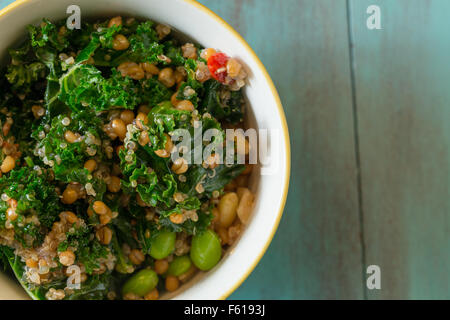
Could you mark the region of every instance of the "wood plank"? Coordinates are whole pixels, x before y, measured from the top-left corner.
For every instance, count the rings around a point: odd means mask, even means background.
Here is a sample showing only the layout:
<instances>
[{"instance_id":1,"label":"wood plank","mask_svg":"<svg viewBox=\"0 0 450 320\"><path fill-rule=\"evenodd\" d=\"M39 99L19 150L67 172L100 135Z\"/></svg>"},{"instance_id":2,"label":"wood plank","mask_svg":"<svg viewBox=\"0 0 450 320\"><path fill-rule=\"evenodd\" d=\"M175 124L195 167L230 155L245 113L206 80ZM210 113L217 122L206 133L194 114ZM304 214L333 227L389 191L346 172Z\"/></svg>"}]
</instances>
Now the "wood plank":
<instances>
[{"instance_id":1,"label":"wood plank","mask_svg":"<svg viewBox=\"0 0 450 320\"><path fill-rule=\"evenodd\" d=\"M449 60L450 44L448 32L450 28L450 2L446 0L423 1L419 0L351 0L351 26L354 43L354 58L361 161L363 209L367 264L375 264L381 267L382 289L368 291L369 298L402 299L449 299L450 243L450 170L450 107L450 65ZM382 30L369 31L366 27L367 7L373 4L379 5L382 12Z\"/></svg>"},{"instance_id":2,"label":"wood plank","mask_svg":"<svg viewBox=\"0 0 450 320\"><path fill-rule=\"evenodd\" d=\"M260 299L351 298L358 299L363 297L361 248L358 209L348 44L345 0L285 0L281 1L265 0L204 0L200 1L215 11L241 33L260 57L271 75L280 93L288 119L292 146L292 170L290 190L286 209L279 229L267 253L250 277L231 297L237 299Z\"/></svg>"}]
</instances>

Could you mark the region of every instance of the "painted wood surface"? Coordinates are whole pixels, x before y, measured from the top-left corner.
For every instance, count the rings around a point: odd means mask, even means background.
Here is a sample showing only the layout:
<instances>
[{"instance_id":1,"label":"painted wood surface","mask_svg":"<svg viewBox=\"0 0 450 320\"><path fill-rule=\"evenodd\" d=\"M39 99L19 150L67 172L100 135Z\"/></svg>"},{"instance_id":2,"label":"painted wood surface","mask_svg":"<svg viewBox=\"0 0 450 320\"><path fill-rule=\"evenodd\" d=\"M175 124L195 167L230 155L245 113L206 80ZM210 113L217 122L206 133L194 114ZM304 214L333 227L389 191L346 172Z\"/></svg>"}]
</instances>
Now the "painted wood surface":
<instances>
[{"instance_id":1,"label":"painted wood surface","mask_svg":"<svg viewBox=\"0 0 450 320\"><path fill-rule=\"evenodd\" d=\"M337 298L363 298L362 265L356 179L356 173L347 25L346 20L346 4L344 0L312 1L308 0L256 1L235 1L203 0L202 2L222 17L241 33L256 52L268 70L279 91L287 117L292 145L292 169L290 190L284 216L273 242L263 259L248 279L231 297L251 299L304 298L332 299Z\"/></svg>"},{"instance_id":2,"label":"painted wood surface","mask_svg":"<svg viewBox=\"0 0 450 320\"><path fill-rule=\"evenodd\" d=\"M352 287L364 286L359 293L369 298L449 298L450 246L450 211L449 172L450 120L448 83L450 42L448 38L450 4L447 0L413 1L350 0L346 3L323 1L232 1L204 0L206 4L223 16L242 33L260 56L274 79L281 95L289 122L293 153L293 169L290 192L284 218L273 244L255 272L231 298L276 297L278 290L293 298L345 298L349 296L333 290L338 282L344 292L349 292L339 275L333 280L320 274L322 267L339 270L342 265L325 251L307 257L308 249L301 244L313 243L322 249L324 243L332 244L329 249L350 253L356 244L335 236L342 233L311 232L310 226L328 221L337 225L333 231L339 230L339 217L345 207L330 199L330 194L339 199L346 198L346 190L355 188L355 183L335 178L341 174L331 170L336 163L336 155L347 157L343 162L352 170L357 170L357 165L344 150L355 140L360 174L356 181L360 178L361 229L351 224L352 229L365 232L361 239L357 239L362 271L370 264L380 265L382 274L382 290L366 290L363 279ZM338 140L334 154L320 163L323 171L311 169L321 160L320 152L325 152L329 135L336 136L336 131L325 125L324 113L335 119L334 124L341 124L338 131L350 140L346 142ZM355 103L353 108L356 125L355 136L350 135L351 121L347 116L352 104L344 87L348 84L347 65L353 65ZM366 27L367 6L378 3L382 11L382 30L369 31ZM340 32L345 25L349 26L349 36L352 41L351 62L344 60L346 39ZM293 275L273 275L281 263L300 271ZM345 216L354 218L358 208L355 198L349 197L352 204ZM327 188L322 190L316 182L327 178ZM303 276L315 282L317 287L305 285ZM319 293L315 292L325 281L330 285ZM297 249L284 251L292 243L297 243ZM345 269L354 257L345 256ZM347 17L341 12L349 3ZM338 75L330 71L330 65L337 69ZM307 268L311 262L317 268ZM355 271L348 269L346 275Z\"/></svg>"},{"instance_id":3,"label":"painted wood surface","mask_svg":"<svg viewBox=\"0 0 450 320\"><path fill-rule=\"evenodd\" d=\"M355 85L361 164L362 196L367 264L378 264L382 269L382 289L368 291L369 298L400 298L427 299L450 298L450 135L450 65L449 61L450 45L450 1L444 0L423 1L419 0L351 0L351 26L354 49ZM369 31L366 27L366 8L372 4L379 4L382 14L382 30Z\"/></svg>"}]
</instances>

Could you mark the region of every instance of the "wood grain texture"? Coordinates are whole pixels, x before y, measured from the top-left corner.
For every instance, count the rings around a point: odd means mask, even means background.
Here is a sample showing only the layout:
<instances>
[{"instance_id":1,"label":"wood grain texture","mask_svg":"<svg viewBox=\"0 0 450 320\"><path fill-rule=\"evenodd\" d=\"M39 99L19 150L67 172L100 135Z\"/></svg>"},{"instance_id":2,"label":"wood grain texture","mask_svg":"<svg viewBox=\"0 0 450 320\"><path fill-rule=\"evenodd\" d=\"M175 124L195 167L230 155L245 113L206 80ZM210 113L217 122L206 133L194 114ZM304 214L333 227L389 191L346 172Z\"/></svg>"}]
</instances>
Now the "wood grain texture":
<instances>
[{"instance_id":1,"label":"wood grain texture","mask_svg":"<svg viewBox=\"0 0 450 320\"><path fill-rule=\"evenodd\" d=\"M450 92L449 88L450 18L450 0L349 0L351 35L347 31L347 0L201 0L238 30L251 45L267 68L279 91L288 120L292 146L292 167L291 184L286 209L278 231L268 251L248 280L232 295L232 299L288 299L365 298L401 298L450 299L450 243ZM366 290L362 275L365 269L361 236L364 228L365 265L379 264L382 274L382 290ZM366 28L367 6L379 4L382 11L382 30L370 31ZM361 171L362 220L359 215L355 147L355 133L359 142L359 156ZM353 60L350 64L348 36L352 38ZM356 97L356 114L352 114L352 92ZM354 87L352 91L350 65L354 71ZM1 8L13 0L0 0ZM355 115L358 131L353 132Z\"/></svg>"},{"instance_id":2,"label":"wood grain texture","mask_svg":"<svg viewBox=\"0 0 450 320\"><path fill-rule=\"evenodd\" d=\"M418 0L351 0L351 26L354 49L355 83L359 130L365 239L367 264L380 265L382 275L382 289L369 291L368 298L435 299L450 299L450 267L450 170L450 84L449 80L450 70L449 56L450 2L445 0L422 1ZM382 12L382 30L369 31L366 27L366 8L373 3L379 5Z\"/></svg>"},{"instance_id":3,"label":"wood grain texture","mask_svg":"<svg viewBox=\"0 0 450 320\"><path fill-rule=\"evenodd\" d=\"M205 0L201 2L216 12L242 34L259 56L271 75L279 91L287 117L292 145L292 170L290 190L284 215L276 235L267 253L249 278L231 297L237 299L330 299L363 298L361 250L356 181L356 176L348 45L345 0L310 1L288 0L279 1L265 0Z\"/></svg>"}]
</instances>

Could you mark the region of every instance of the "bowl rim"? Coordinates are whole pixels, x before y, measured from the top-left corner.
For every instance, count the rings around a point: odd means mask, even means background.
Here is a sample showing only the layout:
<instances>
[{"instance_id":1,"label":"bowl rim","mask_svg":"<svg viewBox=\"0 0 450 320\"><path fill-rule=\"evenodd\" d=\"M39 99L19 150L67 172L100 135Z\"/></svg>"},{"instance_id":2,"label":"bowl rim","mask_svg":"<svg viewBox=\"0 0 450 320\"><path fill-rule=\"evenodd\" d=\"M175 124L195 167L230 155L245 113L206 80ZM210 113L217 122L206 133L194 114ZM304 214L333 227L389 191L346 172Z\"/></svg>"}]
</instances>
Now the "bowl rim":
<instances>
[{"instance_id":1,"label":"bowl rim","mask_svg":"<svg viewBox=\"0 0 450 320\"><path fill-rule=\"evenodd\" d=\"M277 110L281 121L286 152L286 169L284 182L282 199L277 216L270 235L256 258L241 278L237 279L234 285L219 298L224 301L228 297L245 281L255 268L263 257L274 237L277 230L283 214L287 198L289 186L291 166L291 153L289 132L286 118L279 94L267 70L255 52L247 42L230 24L209 8L195 0L180 0L192 6L208 15L220 24L238 40L249 53L251 57L259 68L268 84L277 106ZM32 0L16 0L0 10L0 18L10 12Z\"/></svg>"}]
</instances>

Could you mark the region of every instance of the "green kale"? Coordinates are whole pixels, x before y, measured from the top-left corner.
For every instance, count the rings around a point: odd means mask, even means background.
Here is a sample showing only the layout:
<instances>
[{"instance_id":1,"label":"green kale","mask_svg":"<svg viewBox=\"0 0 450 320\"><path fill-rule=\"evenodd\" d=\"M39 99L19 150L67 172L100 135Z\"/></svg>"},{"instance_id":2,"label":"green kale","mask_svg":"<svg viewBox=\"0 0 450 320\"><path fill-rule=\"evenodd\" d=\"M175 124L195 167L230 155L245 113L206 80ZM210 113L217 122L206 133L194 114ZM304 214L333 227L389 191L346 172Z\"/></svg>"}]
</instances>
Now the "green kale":
<instances>
[{"instance_id":1,"label":"green kale","mask_svg":"<svg viewBox=\"0 0 450 320\"><path fill-rule=\"evenodd\" d=\"M153 108L148 115L149 123L149 127L148 131L153 150L164 149L167 138L165 134L172 132L176 129L194 129L191 125L191 113L187 111L175 109L170 102L166 101Z\"/></svg>"},{"instance_id":2,"label":"green kale","mask_svg":"<svg viewBox=\"0 0 450 320\"><path fill-rule=\"evenodd\" d=\"M158 37L155 30L153 28L153 22L147 21L140 24L139 25L136 30L136 34L131 35L129 40L130 42L130 48L127 55L129 60L137 62L144 62L155 63L161 60L157 57L163 54L164 50L164 46L158 43Z\"/></svg>"},{"instance_id":3,"label":"green kale","mask_svg":"<svg viewBox=\"0 0 450 320\"><path fill-rule=\"evenodd\" d=\"M199 107L199 111L209 113L218 120L225 120L231 123L240 123L243 119L243 115L242 106L243 100L241 91L229 91L229 98L225 99L222 99L220 94L222 90L226 90L224 86L218 81L212 79L204 82L205 93L205 97Z\"/></svg>"},{"instance_id":4,"label":"green kale","mask_svg":"<svg viewBox=\"0 0 450 320\"><path fill-rule=\"evenodd\" d=\"M148 254L150 251L152 239L153 239L161 232L158 228L159 224L158 224L153 221L148 221L144 218L142 218L138 220L136 227L136 232L139 242L139 243L142 248L143 252ZM151 232L150 233L150 237L146 236L147 231Z\"/></svg>"},{"instance_id":5,"label":"green kale","mask_svg":"<svg viewBox=\"0 0 450 320\"><path fill-rule=\"evenodd\" d=\"M35 54L38 60L43 64L49 69L49 75L53 78L57 77L56 76L57 70L57 67L59 72L60 70L60 65L57 61L57 54L55 50L48 48L38 48L35 50Z\"/></svg>"},{"instance_id":6,"label":"green kale","mask_svg":"<svg viewBox=\"0 0 450 320\"><path fill-rule=\"evenodd\" d=\"M46 229L50 228L62 210L58 195L56 194L54 185L51 184L45 172L41 173L29 167L23 167L21 168L12 170L9 175L4 175L0 180L0 192L17 201L17 207L15 211L18 216L12 223L14 227L16 239L26 246L38 244L42 241L45 234ZM0 201L0 224L4 226L6 221L6 211L10 207L8 203L4 201ZM34 219L30 219L35 214L41 224L36 224Z\"/></svg>"},{"instance_id":7,"label":"green kale","mask_svg":"<svg viewBox=\"0 0 450 320\"><path fill-rule=\"evenodd\" d=\"M135 82L129 77L122 77L120 73L113 68L111 78L104 78L99 70L91 65L76 64L69 71L60 78L59 82L60 86L59 99L71 108L75 112L85 109L91 108L96 111L100 111L120 107L128 109L132 109L136 107L140 101L140 97L137 94L139 89Z\"/></svg>"},{"instance_id":8,"label":"green kale","mask_svg":"<svg viewBox=\"0 0 450 320\"><path fill-rule=\"evenodd\" d=\"M102 159L106 160L103 154L103 150L101 146L101 142L104 136L101 119L92 114L90 111L81 111L77 113L73 113L71 118L65 115L59 115L52 120L49 130L46 130L48 124L42 124L34 130L32 135L37 141L36 150L36 154L42 161L44 165L52 168L56 179L67 183L72 182L78 182L84 184L91 182L98 193L103 193L105 189L104 183L95 179L89 179L89 173L84 167L84 163L94 155ZM68 143L63 135L69 130L80 135L79 141L72 143Z\"/></svg>"},{"instance_id":9,"label":"green kale","mask_svg":"<svg viewBox=\"0 0 450 320\"><path fill-rule=\"evenodd\" d=\"M133 227L130 222L132 218L138 215L143 217L144 212L143 208L136 206L133 212L126 210L126 208L122 208L118 217L112 221L112 226L113 224L115 230L113 238L116 237L119 242L128 244L132 248L137 247L137 243L135 239L129 230L133 230ZM114 240L112 245L113 250L117 250L114 245ZM135 213L139 212L139 214Z\"/></svg>"},{"instance_id":10,"label":"green kale","mask_svg":"<svg viewBox=\"0 0 450 320\"><path fill-rule=\"evenodd\" d=\"M67 239L60 243L58 247L59 252L65 251L69 248L75 248L77 261L84 265L87 274L91 275L95 269L100 268L100 259L108 257L109 249L103 245L95 238L91 239L90 235L93 233L92 227L82 226L66 233Z\"/></svg>"},{"instance_id":11,"label":"green kale","mask_svg":"<svg viewBox=\"0 0 450 320\"><path fill-rule=\"evenodd\" d=\"M60 100L58 98L60 90L59 80L49 79L47 81L47 85L44 97L46 108L46 120L50 121L50 119L61 114L68 113L70 109Z\"/></svg>"},{"instance_id":12,"label":"green kale","mask_svg":"<svg viewBox=\"0 0 450 320\"><path fill-rule=\"evenodd\" d=\"M32 86L39 80L45 79L46 72L45 65L40 62L33 62L28 64L10 65L8 67L6 77L12 85L12 89L16 91L20 91L26 93L30 92L32 90Z\"/></svg>"},{"instance_id":13,"label":"green kale","mask_svg":"<svg viewBox=\"0 0 450 320\"><path fill-rule=\"evenodd\" d=\"M148 105L153 107L162 102L170 99L172 92L154 77L152 78L146 79L141 82L142 84L139 95L140 95L142 99L142 103L148 104Z\"/></svg>"},{"instance_id":14,"label":"green kale","mask_svg":"<svg viewBox=\"0 0 450 320\"><path fill-rule=\"evenodd\" d=\"M124 177L122 184L125 192L132 195L138 194L143 201L156 209L160 219L160 223L171 230L183 230L191 234L205 228L210 223L210 215L200 212L198 221L188 220L181 225L173 224L168 218L171 214L181 212L185 210L199 210L201 206L201 199L210 197L213 191L220 190L243 171L246 166L240 165L220 165L213 170L205 168L201 165L191 165L185 175L187 181L181 182L170 168L170 159L158 157L154 151L164 147L167 138L166 133L175 132L180 129L187 129L191 136L190 147L194 149L195 130L191 122L191 116L189 112L177 110L168 102L163 102L151 110L148 116L149 120L147 131L151 142L151 146L139 146L135 152L129 153L125 150L120 151L121 167ZM203 121L201 131L202 136L208 129L216 129L220 135L214 137L212 143L222 145L224 134L219 123L214 118L206 117ZM187 195L185 200L179 203L175 202L173 198L174 192L181 192ZM195 187L201 183L205 192L199 193ZM138 146L138 132L132 138Z\"/></svg>"},{"instance_id":15,"label":"green kale","mask_svg":"<svg viewBox=\"0 0 450 320\"><path fill-rule=\"evenodd\" d=\"M171 59L171 64L177 66L184 66L186 61L186 60L183 56L181 48L177 45L176 45L174 41L168 41L164 43L164 53L167 57Z\"/></svg>"},{"instance_id":16,"label":"green kale","mask_svg":"<svg viewBox=\"0 0 450 320\"><path fill-rule=\"evenodd\" d=\"M12 114L13 123L9 132L5 137L1 131L0 135L4 142L14 138L14 143L19 144L19 149L23 156L33 156L34 143L29 135L33 125L39 120L35 120L31 108L31 106L39 103L37 101L29 100L22 100L15 94L11 93L11 86L5 78L0 78L0 123L3 125ZM5 155L0 151L0 159L3 159ZM7 142L12 144L12 141Z\"/></svg>"},{"instance_id":17,"label":"green kale","mask_svg":"<svg viewBox=\"0 0 450 320\"><path fill-rule=\"evenodd\" d=\"M203 84L197 80L195 75L197 68L197 61L188 58L185 62L184 67L187 73L187 81L183 83L180 87L178 91L177 99L182 100L189 100L194 104L197 108L200 102L199 97L203 95L204 89ZM187 96L186 95L187 88L193 89L193 93Z\"/></svg>"},{"instance_id":18,"label":"green kale","mask_svg":"<svg viewBox=\"0 0 450 320\"><path fill-rule=\"evenodd\" d=\"M96 50L101 47L101 48L105 48L112 49L113 45L114 36L123 28L121 26L114 25L108 28L104 27L99 27L96 32L92 32L90 36L90 42L85 47L78 55L76 59L76 63L81 63L87 61L94 55Z\"/></svg>"},{"instance_id":19,"label":"green kale","mask_svg":"<svg viewBox=\"0 0 450 320\"><path fill-rule=\"evenodd\" d=\"M125 191L131 192L135 189L136 191L144 202L152 206L159 206L164 205L169 207L174 203L173 195L177 190L177 184L172 175L168 174L163 175L158 179L156 172L143 166L134 170L127 180L122 181L123 186ZM132 185L134 180L137 184L135 188Z\"/></svg>"},{"instance_id":20,"label":"green kale","mask_svg":"<svg viewBox=\"0 0 450 320\"><path fill-rule=\"evenodd\" d=\"M118 239L116 232L113 232L112 241L112 249L117 259L115 268L117 272L124 274L132 273L134 270L134 268L132 264L128 258L124 253ZM131 227L126 231L130 233Z\"/></svg>"},{"instance_id":21,"label":"green kale","mask_svg":"<svg viewBox=\"0 0 450 320\"><path fill-rule=\"evenodd\" d=\"M11 58L11 64L16 65L23 63L29 62L32 58L31 53L31 46L29 42L25 42L21 47L9 49L8 52Z\"/></svg>"},{"instance_id":22,"label":"green kale","mask_svg":"<svg viewBox=\"0 0 450 320\"><path fill-rule=\"evenodd\" d=\"M195 235L203 232L208 229L214 216L210 212L206 212L202 210L197 211L198 221L192 221L191 219L187 219L183 224L176 224L172 222L168 217L164 217L159 220L159 227L164 228L172 232L185 232L190 235Z\"/></svg>"},{"instance_id":23,"label":"green kale","mask_svg":"<svg viewBox=\"0 0 450 320\"><path fill-rule=\"evenodd\" d=\"M31 45L34 47L41 47L48 46L54 48L59 51L61 51L68 47L70 43L68 39L68 35L73 31L63 28L60 32L60 28L63 26L64 20L57 25L46 19L44 19L40 26L29 25L28 28L31 40Z\"/></svg>"},{"instance_id":24,"label":"green kale","mask_svg":"<svg viewBox=\"0 0 450 320\"><path fill-rule=\"evenodd\" d=\"M229 166L222 164L213 169L206 169L200 165L193 165L188 171L185 175L187 179L185 183L181 183L179 188L183 192L189 195L196 195L195 187L198 183L202 183L204 189L206 194L210 194L214 191L218 190L219 191L223 189L223 188L235 178L239 176L245 168L245 165L233 165Z\"/></svg>"}]
</instances>

